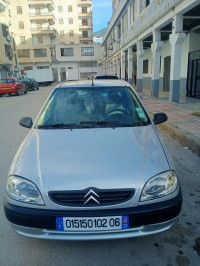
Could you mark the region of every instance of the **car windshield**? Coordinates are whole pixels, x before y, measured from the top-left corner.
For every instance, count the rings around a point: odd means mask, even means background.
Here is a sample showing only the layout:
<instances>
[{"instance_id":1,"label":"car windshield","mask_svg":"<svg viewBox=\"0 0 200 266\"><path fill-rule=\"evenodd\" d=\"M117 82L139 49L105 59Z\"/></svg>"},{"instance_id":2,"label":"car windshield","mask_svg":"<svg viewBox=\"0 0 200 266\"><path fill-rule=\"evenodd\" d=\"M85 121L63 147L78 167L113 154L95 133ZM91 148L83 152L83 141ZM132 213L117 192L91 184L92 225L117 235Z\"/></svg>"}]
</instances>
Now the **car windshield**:
<instances>
[{"instance_id":1,"label":"car windshield","mask_svg":"<svg viewBox=\"0 0 200 266\"><path fill-rule=\"evenodd\" d=\"M30 82L32 80L30 79L23 79L23 82Z\"/></svg>"},{"instance_id":2,"label":"car windshield","mask_svg":"<svg viewBox=\"0 0 200 266\"><path fill-rule=\"evenodd\" d=\"M36 127L41 129L48 128L70 128L109 127L132 126L143 126L149 124L149 118L135 95L134 91L128 87L96 87L82 88L74 87L72 88L57 88L48 100L39 117L36 123Z\"/></svg>"},{"instance_id":3,"label":"car windshield","mask_svg":"<svg viewBox=\"0 0 200 266\"><path fill-rule=\"evenodd\" d=\"M1 84L14 83L15 82L14 79L1 79L0 81L0 85Z\"/></svg>"}]
</instances>

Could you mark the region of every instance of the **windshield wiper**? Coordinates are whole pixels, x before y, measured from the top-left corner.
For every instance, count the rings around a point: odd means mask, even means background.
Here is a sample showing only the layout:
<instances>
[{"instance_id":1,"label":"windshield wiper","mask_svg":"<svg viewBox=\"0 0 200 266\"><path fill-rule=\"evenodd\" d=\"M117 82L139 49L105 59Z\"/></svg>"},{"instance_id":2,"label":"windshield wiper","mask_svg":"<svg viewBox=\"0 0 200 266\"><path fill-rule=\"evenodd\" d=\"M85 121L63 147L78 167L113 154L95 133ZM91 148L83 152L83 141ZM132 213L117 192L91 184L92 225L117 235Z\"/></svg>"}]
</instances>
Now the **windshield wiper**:
<instances>
[{"instance_id":1,"label":"windshield wiper","mask_svg":"<svg viewBox=\"0 0 200 266\"><path fill-rule=\"evenodd\" d=\"M79 126L76 124L68 124L60 123L57 123L53 124L48 124L38 125L37 128L39 129L54 128L62 128L60 129L65 128L73 128Z\"/></svg>"},{"instance_id":2,"label":"windshield wiper","mask_svg":"<svg viewBox=\"0 0 200 266\"><path fill-rule=\"evenodd\" d=\"M81 121L80 124L82 125L86 124L87 126L87 124L92 125L107 126L112 126L113 128L120 125L121 124L117 121Z\"/></svg>"}]
</instances>

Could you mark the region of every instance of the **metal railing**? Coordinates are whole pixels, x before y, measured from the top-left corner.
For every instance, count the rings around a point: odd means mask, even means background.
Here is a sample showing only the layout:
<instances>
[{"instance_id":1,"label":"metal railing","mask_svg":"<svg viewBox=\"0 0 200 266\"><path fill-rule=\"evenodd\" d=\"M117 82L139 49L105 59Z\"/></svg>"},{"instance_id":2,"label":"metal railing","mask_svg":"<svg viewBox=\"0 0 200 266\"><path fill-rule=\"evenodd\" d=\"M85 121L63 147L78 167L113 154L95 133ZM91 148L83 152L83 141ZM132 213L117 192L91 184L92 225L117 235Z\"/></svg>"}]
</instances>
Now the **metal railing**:
<instances>
[{"instance_id":1,"label":"metal railing","mask_svg":"<svg viewBox=\"0 0 200 266\"><path fill-rule=\"evenodd\" d=\"M89 14L88 15L92 14L92 11L86 11L88 12L82 11L78 11L78 14L82 14L84 15L87 14L85 15Z\"/></svg>"},{"instance_id":2,"label":"metal railing","mask_svg":"<svg viewBox=\"0 0 200 266\"><path fill-rule=\"evenodd\" d=\"M30 27L30 30L37 31L54 31L54 28L49 26L47 27Z\"/></svg>"},{"instance_id":3,"label":"metal railing","mask_svg":"<svg viewBox=\"0 0 200 266\"><path fill-rule=\"evenodd\" d=\"M85 36L83 35L78 36L81 38L93 38L93 35L87 35Z\"/></svg>"},{"instance_id":4,"label":"metal railing","mask_svg":"<svg viewBox=\"0 0 200 266\"><path fill-rule=\"evenodd\" d=\"M90 22L86 23L79 23L79 26L87 26L85 27L89 26L93 26L94 25Z\"/></svg>"},{"instance_id":5,"label":"metal railing","mask_svg":"<svg viewBox=\"0 0 200 266\"><path fill-rule=\"evenodd\" d=\"M52 12L42 12L40 13L29 13L29 16L54 16Z\"/></svg>"}]
</instances>

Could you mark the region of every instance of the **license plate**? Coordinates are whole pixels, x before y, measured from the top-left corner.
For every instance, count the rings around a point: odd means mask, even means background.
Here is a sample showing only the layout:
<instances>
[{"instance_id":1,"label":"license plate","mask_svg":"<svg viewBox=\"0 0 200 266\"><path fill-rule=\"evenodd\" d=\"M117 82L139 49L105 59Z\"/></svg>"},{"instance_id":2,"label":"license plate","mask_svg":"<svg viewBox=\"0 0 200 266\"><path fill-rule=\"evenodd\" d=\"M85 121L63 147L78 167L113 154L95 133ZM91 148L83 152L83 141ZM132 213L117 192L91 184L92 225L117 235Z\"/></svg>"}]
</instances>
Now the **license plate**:
<instances>
[{"instance_id":1,"label":"license plate","mask_svg":"<svg viewBox=\"0 0 200 266\"><path fill-rule=\"evenodd\" d=\"M10 88L1 88L4 90L8 90Z\"/></svg>"},{"instance_id":2,"label":"license plate","mask_svg":"<svg viewBox=\"0 0 200 266\"><path fill-rule=\"evenodd\" d=\"M69 217L71 218L65 217L56 217L56 222L57 230L60 231L100 231L129 229L129 216L113 216L111 217L85 217L87 218L79 217Z\"/></svg>"}]
</instances>

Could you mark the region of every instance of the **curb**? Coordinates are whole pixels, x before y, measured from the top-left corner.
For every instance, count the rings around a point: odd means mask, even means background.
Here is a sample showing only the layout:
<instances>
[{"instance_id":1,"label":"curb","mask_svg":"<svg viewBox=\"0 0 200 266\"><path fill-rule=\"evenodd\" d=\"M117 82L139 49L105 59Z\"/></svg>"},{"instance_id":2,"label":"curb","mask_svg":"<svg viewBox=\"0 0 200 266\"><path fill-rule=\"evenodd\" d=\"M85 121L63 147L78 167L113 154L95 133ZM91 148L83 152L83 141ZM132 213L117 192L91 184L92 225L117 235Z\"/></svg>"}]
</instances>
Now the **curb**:
<instances>
[{"instance_id":1,"label":"curb","mask_svg":"<svg viewBox=\"0 0 200 266\"><path fill-rule=\"evenodd\" d=\"M188 133L179 128L178 127L171 124L167 122L159 125L158 124L158 128L165 131L172 137L178 140L180 143L189 148L195 153L198 155L200 155L200 140L196 137L190 133Z\"/></svg>"}]
</instances>

